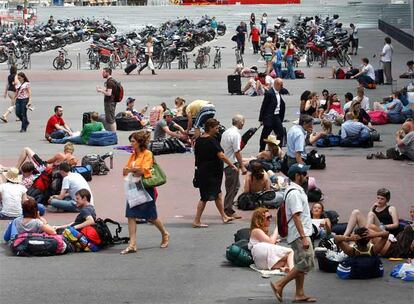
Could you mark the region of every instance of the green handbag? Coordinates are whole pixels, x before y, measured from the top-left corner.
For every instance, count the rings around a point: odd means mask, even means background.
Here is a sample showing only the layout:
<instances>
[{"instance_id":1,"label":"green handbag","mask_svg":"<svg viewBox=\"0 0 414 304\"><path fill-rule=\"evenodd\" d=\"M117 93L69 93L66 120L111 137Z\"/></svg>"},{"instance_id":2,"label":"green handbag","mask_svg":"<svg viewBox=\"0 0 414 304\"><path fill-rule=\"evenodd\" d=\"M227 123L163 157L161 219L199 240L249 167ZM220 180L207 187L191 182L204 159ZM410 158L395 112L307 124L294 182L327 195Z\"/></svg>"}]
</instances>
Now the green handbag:
<instances>
[{"instance_id":1,"label":"green handbag","mask_svg":"<svg viewBox=\"0 0 414 304\"><path fill-rule=\"evenodd\" d=\"M166 183L166 175L165 173L158 164L154 161L151 171L152 176L148 178L142 178L142 181L144 188L151 188L155 187L160 186Z\"/></svg>"}]
</instances>

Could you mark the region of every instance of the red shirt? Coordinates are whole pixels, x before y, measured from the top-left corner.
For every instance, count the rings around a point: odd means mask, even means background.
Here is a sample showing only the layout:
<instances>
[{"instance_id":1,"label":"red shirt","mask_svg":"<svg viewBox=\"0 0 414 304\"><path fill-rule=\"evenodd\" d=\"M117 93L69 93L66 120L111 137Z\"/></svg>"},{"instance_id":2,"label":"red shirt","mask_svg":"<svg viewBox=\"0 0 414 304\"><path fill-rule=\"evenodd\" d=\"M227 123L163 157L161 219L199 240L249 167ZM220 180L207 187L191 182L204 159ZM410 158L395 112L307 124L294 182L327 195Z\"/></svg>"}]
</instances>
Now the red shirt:
<instances>
[{"instance_id":1,"label":"red shirt","mask_svg":"<svg viewBox=\"0 0 414 304\"><path fill-rule=\"evenodd\" d=\"M254 28L251 30L250 37L251 35L251 40L254 42L258 42L260 39L260 32L258 28Z\"/></svg>"},{"instance_id":2,"label":"red shirt","mask_svg":"<svg viewBox=\"0 0 414 304\"><path fill-rule=\"evenodd\" d=\"M46 126L45 133L46 134L50 135L51 134L58 129L55 128L56 123L57 124L63 126L65 125L65 123L62 117L60 117L55 114L49 118L49 119Z\"/></svg>"}]
</instances>

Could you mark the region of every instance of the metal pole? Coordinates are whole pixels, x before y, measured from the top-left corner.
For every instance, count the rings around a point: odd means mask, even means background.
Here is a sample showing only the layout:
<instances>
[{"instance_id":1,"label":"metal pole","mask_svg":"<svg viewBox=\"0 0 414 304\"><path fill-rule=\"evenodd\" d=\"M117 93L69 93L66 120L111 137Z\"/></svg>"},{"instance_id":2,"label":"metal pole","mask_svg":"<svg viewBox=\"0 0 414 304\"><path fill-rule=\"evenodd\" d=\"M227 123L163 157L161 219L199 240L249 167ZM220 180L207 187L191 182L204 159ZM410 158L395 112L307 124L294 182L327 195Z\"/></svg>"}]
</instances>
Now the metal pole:
<instances>
[{"instance_id":1,"label":"metal pole","mask_svg":"<svg viewBox=\"0 0 414 304\"><path fill-rule=\"evenodd\" d=\"M414 32L414 2L411 0L410 2L409 0L410 6L410 20L411 30L413 30Z\"/></svg>"},{"instance_id":2,"label":"metal pole","mask_svg":"<svg viewBox=\"0 0 414 304\"><path fill-rule=\"evenodd\" d=\"M79 71L81 68L81 60L80 53L78 53L77 56L77 67Z\"/></svg>"}]
</instances>

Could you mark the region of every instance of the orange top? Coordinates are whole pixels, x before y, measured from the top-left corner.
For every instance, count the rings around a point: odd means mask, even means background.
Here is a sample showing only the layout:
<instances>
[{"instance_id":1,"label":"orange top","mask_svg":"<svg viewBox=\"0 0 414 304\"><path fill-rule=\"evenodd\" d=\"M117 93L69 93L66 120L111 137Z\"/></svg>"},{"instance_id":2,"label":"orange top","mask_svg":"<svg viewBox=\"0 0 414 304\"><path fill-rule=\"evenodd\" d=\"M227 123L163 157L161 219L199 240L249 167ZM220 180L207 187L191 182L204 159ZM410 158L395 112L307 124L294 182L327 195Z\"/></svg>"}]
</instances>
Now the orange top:
<instances>
[{"instance_id":1,"label":"orange top","mask_svg":"<svg viewBox=\"0 0 414 304\"><path fill-rule=\"evenodd\" d=\"M145 178L148 178L152 176L151 171L153 164L153 156L151 151L147 149L137 155L134 151L128 161L126 167L132 168L133 167L138 168L142 170Z\"/></svg>"}]
</instances>

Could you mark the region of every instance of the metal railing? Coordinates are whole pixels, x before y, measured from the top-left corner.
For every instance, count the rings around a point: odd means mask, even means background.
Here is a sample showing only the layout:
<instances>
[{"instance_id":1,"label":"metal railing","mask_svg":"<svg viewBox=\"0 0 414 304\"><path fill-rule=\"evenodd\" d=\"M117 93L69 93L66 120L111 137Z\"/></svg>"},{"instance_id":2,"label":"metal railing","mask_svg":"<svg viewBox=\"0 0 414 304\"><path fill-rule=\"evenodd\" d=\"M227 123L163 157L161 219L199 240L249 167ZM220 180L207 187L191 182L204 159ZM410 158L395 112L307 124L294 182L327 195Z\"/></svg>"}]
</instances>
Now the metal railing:
<instances>
[{"instance_id":1,"label":"metal railing","mask_svg":"<svg viewBox=\"0 0 414 304\"><path fill-rule=\"evenodd\" d=\"M378 29L382 31L403 45L410 49L414 51L414 36L390 24L382 20L378 20Z\"/></svg>"}]
</instances>

